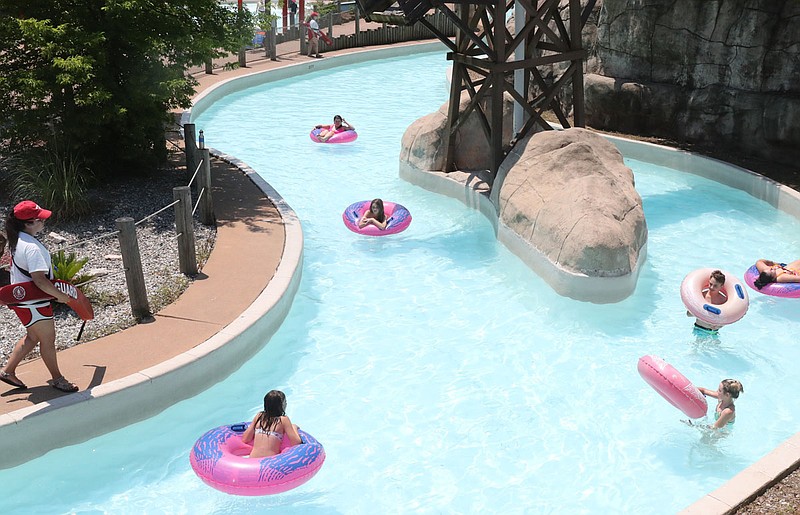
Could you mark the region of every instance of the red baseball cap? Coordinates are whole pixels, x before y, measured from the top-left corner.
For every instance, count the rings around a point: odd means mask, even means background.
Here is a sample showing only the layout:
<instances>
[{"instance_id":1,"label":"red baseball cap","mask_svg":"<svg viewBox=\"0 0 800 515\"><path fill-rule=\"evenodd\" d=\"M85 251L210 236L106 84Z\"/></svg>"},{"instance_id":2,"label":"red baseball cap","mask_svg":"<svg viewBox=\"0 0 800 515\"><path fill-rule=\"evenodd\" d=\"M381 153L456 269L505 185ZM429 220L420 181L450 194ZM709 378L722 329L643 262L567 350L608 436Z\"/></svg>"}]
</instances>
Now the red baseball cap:
<instances>
[{"instance_id":1,"label":"red baseball cap","mask_svg":"<svg viewBox=\"0 0 800 515\"><path fill-rule=\"evenodd\" d=\"M52 215L51 211L42 208L34 202L30 200L24 200L16 205L13 210L14 217L19 220L46 219Z\"/></svg>"},{"instance_id":2,"label":"red baseball cap","mask_svg":"<svg viewBox=\"0 0 800 515\"><path fill-rule=\"evenodd\" d=\"M318 16L320 15L316 12L312 12L311 14L312 18L314 16Z\"/></svg>"}]
</instances>

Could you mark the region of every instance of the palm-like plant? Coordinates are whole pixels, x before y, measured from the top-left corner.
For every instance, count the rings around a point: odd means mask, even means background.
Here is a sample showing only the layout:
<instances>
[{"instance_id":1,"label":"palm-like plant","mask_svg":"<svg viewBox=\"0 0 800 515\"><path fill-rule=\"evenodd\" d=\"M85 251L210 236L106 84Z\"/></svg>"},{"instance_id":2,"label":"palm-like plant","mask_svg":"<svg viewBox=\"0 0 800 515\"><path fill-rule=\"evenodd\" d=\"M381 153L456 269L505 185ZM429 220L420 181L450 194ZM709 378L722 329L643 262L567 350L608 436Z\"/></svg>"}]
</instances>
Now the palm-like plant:
<instances>
[{"instance_id":1,"label":"palm-like plant","mask_svg":"<svg viewBox=\"0 0 800 515\"><path fill-rule=\"evenodd\" d=\"M74 252L67 255L62 249L51 255L55 279L60 279L68 282L74 285L80 285L94 278L93 274L78 274L88 261L88 258L77 258Z\"/></svg>"}]
</instances>

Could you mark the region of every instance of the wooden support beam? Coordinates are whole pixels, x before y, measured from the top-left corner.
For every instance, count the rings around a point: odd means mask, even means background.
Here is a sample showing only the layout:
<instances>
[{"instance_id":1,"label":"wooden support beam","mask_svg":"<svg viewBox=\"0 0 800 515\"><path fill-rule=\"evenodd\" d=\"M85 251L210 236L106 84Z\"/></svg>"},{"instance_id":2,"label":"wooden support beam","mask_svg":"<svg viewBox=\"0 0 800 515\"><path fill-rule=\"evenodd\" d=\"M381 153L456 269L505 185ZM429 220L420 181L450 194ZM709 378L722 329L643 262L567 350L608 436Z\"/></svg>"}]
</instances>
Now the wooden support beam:
<instances>
[{"instance_id":1,"label":"wooden support beam","mask_svg":"<svg viewBox=\"0 0 800 515\"><path fill-rule=\"evenodd\" d=\"M505 76L498 63L491 70L491 106L490 149L492 168L492 181L505 157L503 137ZM494 45L496 56L506 56L505 3L497 2L493 15L494 24Z\"/></svg>"},{"instance_id":2,"label":"wooden support beam","mask_svg":"<svg viewBox=\"0 0 800 515\"><path fill-rule=\"evenodd\" d=\"M450 10L447 6L443 5L439 8L441 12L456 25L460 33L463 33L466 37L470 39L473 44L481 48L487 56L491 59L496 57L492 49L487 46L481 39L476 36L472 29L468 27L460 17L456 16L454 12Z\"/></svg>"},{"instance_id":3,"label":"wooden support beam","mask_svg":"<svg viewBox=\"0 0 800 515\"><path fill-rule=\"evenodd\" d=\"M499 63L490 60L457 54L451 54L453 62L458 62L479 68L487 69L492 73L498 72L503 73L522 68L529 68L558 62L571 61L581 61L586 58L587 54L586 50L581 50L566 52L565 53L531 58L520 61L515 61Z\"/></svg>"},{"instance_id":4,"label":"wooden support beam","mask_svg":"<svg viewBox=\"0 0 800 515\"><path fill-rule=\"evenodd\" d=\"M578 66L575 66L572 78L573 108L574 125L577 127L585 127L584 98L584 90L583 67L581 61ZM582 29L580 0L570 0L569 9L570 14L571 50L577 52L582 51ZM573 66L576 62L577 61L573 61Z\"/></svg>"}]
</instances>

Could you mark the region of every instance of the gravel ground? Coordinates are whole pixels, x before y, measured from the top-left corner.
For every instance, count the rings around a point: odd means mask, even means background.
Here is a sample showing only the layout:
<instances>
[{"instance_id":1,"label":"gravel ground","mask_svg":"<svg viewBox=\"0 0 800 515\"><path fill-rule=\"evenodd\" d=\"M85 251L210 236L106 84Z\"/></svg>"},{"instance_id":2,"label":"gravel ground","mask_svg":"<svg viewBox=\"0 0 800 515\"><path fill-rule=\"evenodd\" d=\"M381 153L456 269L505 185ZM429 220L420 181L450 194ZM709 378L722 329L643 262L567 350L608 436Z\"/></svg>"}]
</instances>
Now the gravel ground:
<instances>
[{"instance_id":1,"label":"gravel ground","mask_svg":"<svg viewBox=\"0 0 800 515\"><path fill-rule=\"evenodd\" d=\"M735 511L735 515L789 515L800 514L800 469L795 471L747 505Z\"/></svg>"},{"instance_id":2,"label":"gravel ground","mask_svg":"<svg viewBox=\"0 0 800 515\"><path fill-rule=\"evenodd\" d=\"M40 239L51 252L83 242L65 250L66 254L75 253L76 257L90 259L80 272L98 274L100 278L80 288L93 303L95 319L87 322L80 341L75 342L83 322L68 308L56 303L57 349L63 349L113 333L135 324L130 307L118 240L115 235L88 242L86 240L114 232L116 228L115 219L129 215L137 222L173 202L172 188L189 183L184 170L169 168L147 177L139 177L104 186L102 192L92 192L94 212L81 221L60 223L53 219L49 220ZM170 208L137 226L137 236L150 307L153 314L175 300L192 280L179 272L178 249L175 235L174 208ZM5 363L14 345L26 333L11 309L2 308L0 312L0 361ZM204 226L194 220L198 265L202 267L213 247L217 228ZM9 199L0 199L0 210L4 217L14 202Z\"/></svg>"}]
</instances>

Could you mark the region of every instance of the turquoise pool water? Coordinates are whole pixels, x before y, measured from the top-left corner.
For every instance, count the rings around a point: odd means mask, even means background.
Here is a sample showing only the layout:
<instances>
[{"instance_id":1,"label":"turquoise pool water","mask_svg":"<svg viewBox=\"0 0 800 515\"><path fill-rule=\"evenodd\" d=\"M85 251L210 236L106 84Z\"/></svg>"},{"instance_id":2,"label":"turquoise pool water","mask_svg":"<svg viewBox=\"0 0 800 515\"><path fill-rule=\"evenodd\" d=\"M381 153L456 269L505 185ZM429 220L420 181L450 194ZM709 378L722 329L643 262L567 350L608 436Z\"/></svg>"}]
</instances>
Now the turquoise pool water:
<instances>
[{"instance_id":1,"label":"turquoise pool water","mask_svg":"<svg viewBox=\"0 0 800 515\"><path fill-rule=\"evenodd\" d=\"M365 513L674 513L711 491L792 435L800 423L792 403L794 383L787 380L799 359L797 301L764 297L753 292L749 314L715 338L694 337L679 296L680 281L694 267L718 266L742 273L757 257L797 258L798 238L774 241L773 234L800 235L798 222L743 193L695 176L632 160L649 227L648 256L634 295L614 305L597 305L561 298L496 240L488 220L457 202L422 190L397 178L398 141L409 122L438 108L447 96L444 53L407 58L382 60L278 82L232 95L204 112L196 122L208 145L244 159L280 192L301 218L306 241L301 288L286 322L263 350L220 384L152 418L79 445L59 449L14 469L0 471L3 507L11 513ZM232 497L208 488L190 471L188 454L196 438L212 427L252 418L265 392L275 387L287 392L289 417L325 445L328 458L318 475L301 488L265 499ZM656 394L636 373L637 358L647 353L663 357L698 385L715 388L721 378L736 377L745 385L734 430L719 439L680 423L683 415ZM415 217L407 232L386 238L362 238L345 229L340 213L351 202L376 196L403 203ZM328 121L339 113L359 128L359 141L349 146L317 145L306 136L311 126Z\"/></svg>"}]
</instances>

